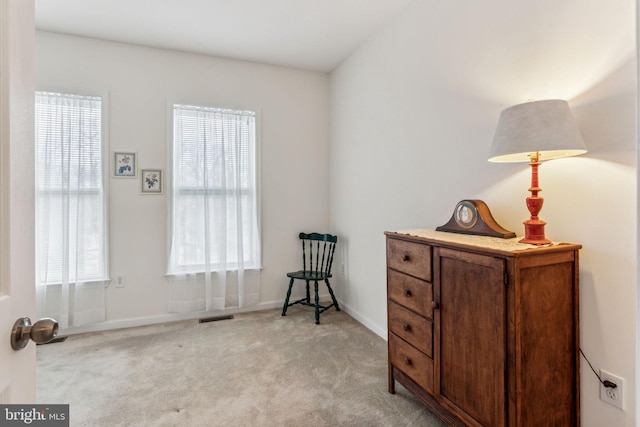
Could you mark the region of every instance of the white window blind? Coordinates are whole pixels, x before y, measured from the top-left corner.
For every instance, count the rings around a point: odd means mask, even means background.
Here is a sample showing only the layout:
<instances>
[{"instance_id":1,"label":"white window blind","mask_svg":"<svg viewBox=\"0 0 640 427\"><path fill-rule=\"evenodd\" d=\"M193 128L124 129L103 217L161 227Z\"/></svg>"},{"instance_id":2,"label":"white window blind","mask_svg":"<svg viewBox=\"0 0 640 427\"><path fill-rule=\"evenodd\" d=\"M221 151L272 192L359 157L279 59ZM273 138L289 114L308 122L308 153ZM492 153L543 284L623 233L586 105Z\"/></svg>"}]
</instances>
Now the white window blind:
<instances>
[{"instance_id":1,"label":"white window blind","mask_svg":"<svg viewBox=\"0 0 640 427\"><path fill-rule=\"evenodd\" d=\"M172 166L172 194L171 245L168 273L172 274L240 270L260 267L260 241L258 227L256 164L256 116L254 112L183 105L173 105L174 124Z\"/></svg>"},{"instance_id":2,"label":"white window blind","mask_svg":"<svg viewBox=\"0 0 640 427\"><path fill-rule=\"evenodd\" d=\"M55 93L37 92L35 105L36 169L36 224L37 276L39 284L53 284L99 281L107 279L105 207L103 179L102 98Z\"/></svg>"}]
</instances>

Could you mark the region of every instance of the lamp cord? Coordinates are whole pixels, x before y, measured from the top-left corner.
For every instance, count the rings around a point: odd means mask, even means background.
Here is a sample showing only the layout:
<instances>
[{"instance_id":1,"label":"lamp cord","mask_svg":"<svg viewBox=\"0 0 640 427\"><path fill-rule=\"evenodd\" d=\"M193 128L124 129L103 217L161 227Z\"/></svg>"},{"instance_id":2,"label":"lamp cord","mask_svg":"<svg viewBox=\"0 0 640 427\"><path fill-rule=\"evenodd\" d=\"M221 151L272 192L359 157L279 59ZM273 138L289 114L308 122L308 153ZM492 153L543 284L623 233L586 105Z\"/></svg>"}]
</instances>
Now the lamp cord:
<instances>
[{"instance_id":1,"label":"lamp cord","mask_svg":"<svg viewBox=\"0 0 640 427\"><path fill-rule=\"evenodd\" d=\"M585 360L586 361L596 377L597 377L600 383L604 386L608 388L617 388L616 384L608 380L603 381L602 379L595 370L590 362L580 347L579 349L580 353Z\"/></svg>"}]
</instances>

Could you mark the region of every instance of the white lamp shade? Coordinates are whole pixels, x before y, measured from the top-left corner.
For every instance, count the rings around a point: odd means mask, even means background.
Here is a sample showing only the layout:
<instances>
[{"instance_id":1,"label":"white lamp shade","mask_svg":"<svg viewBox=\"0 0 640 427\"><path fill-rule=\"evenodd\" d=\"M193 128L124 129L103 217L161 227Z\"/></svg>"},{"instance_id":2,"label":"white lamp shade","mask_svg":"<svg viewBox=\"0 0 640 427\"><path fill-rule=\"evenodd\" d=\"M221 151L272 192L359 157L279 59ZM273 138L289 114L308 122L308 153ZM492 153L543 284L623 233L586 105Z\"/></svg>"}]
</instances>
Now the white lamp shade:
<instances>
[{"instance_id":1,"label":"white lamp shade","mask_svg":"<svg viewBox=\"0 0 640 427\"><path fill-rule=\"evenodd\" d=\"M579 155L587 151L581 135L578 129L567 102L563 100L545 100L525 103L513 106L503 110L500 116L490 151L489 162L530 162L529 154L540 152L540 161Z\"/></svg>"}]
</instances>

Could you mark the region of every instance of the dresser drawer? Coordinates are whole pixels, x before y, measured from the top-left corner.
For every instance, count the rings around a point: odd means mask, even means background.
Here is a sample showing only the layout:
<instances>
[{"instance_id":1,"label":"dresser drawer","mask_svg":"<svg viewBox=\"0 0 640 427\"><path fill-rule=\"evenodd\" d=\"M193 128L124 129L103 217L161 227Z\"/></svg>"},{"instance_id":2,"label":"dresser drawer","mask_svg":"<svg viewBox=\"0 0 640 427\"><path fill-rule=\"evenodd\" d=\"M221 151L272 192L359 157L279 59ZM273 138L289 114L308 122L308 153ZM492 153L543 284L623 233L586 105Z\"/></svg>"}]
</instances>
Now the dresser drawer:
<instances>
[{"instance_id":1,"label":"dresser drawer","mask_svg":"<svg viewBox=\"0 0 640 427\"><path fill-rule=\"evenodd\" d=\"M432 305L433 297L432 284L416 278L388 269L387 272L388 298L397 303L427 318L432 318Z\"/></svg>"},{"instance_id":2,"label":"dresser drawer","mask_svg":"<svg viewBox=\"0 0 640 427\"><path fill-rule=\"evenodd\" d=\"M408 376L427 392L433 394L433 361L416 349L393 334L389 334L389 356L391 364Z\"/></svg>"},{"instance_id":3,"label":"dresser drawer","mask_svg":"<svg viewBox=\"0 0 640 427\"><path fill-rule=\"evenodd\" d=\"M392 302L389 302L389 330L411 344L419 350L426 354L427 356L432 357L432 322Z\"/></svg>"},{"instance_id":4,"label":"dresser drawer","mask_svg":"<svg viewBox=\"0 0 640 427\"><path fill-rule=\"evenodd\" d=\"M394 269L411 275L427 281L431 281L432 273L431 267L432 261L432 250L431 246L389 238L387 241L387 266Z\"/></svg>"}]
</instances>

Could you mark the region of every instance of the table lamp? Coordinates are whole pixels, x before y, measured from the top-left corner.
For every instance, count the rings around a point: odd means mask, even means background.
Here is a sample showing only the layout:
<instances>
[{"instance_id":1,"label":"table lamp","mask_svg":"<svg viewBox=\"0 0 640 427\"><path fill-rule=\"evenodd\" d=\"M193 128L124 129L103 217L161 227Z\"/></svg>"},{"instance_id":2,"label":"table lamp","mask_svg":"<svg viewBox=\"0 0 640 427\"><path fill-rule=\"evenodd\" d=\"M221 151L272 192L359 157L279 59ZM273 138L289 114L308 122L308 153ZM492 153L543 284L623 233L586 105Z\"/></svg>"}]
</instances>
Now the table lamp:
<instances>
[{"instance_id":1,"label":"table lamp","mask_svg":"<svg viewBox=\"0 0 640 427\"><path fill-rule=\"evenodd\" d=\"M543 198L537 195L541 190L538 183L538 168L542 161L583 154L587 151L568 104L565 100L544 100L528 102L510 107L501 112L490 151L489 162L529 162L531 169L531 186L528 190L532 193L526 200L526 204L531 215L530 219L524 222L525 228L525 236L520 242L529 244L540 245L551 244L549 240L545 238L544 227L546 223L539 219L538 215L543 205Z\"/></svg>"}]
</instances>

